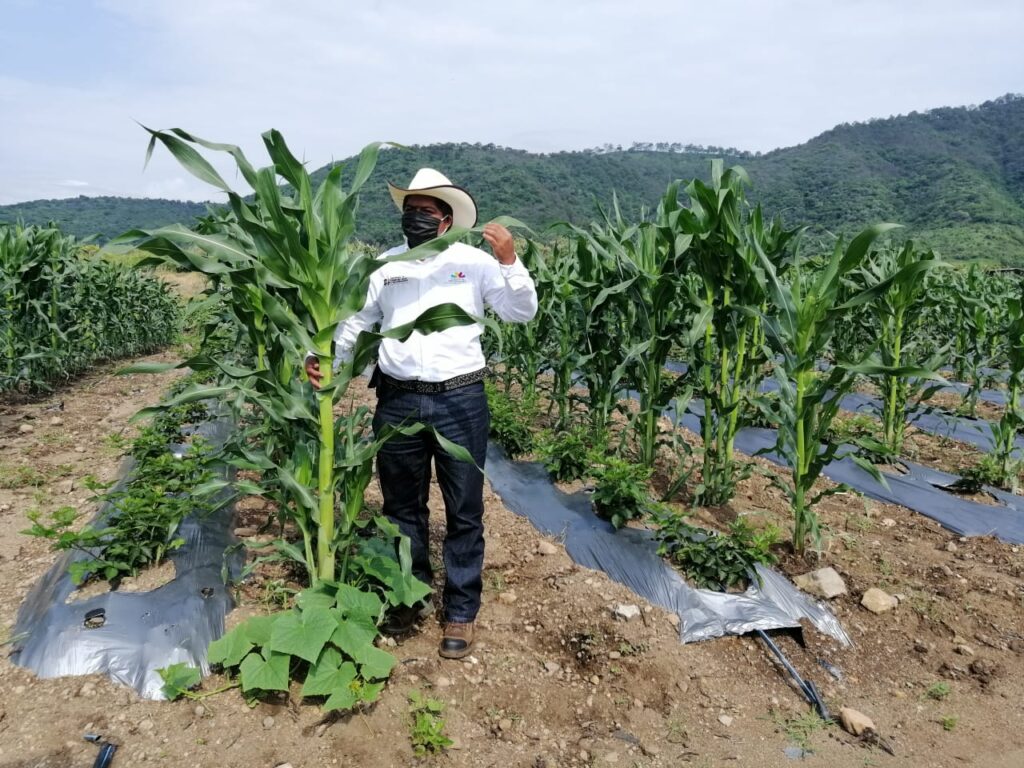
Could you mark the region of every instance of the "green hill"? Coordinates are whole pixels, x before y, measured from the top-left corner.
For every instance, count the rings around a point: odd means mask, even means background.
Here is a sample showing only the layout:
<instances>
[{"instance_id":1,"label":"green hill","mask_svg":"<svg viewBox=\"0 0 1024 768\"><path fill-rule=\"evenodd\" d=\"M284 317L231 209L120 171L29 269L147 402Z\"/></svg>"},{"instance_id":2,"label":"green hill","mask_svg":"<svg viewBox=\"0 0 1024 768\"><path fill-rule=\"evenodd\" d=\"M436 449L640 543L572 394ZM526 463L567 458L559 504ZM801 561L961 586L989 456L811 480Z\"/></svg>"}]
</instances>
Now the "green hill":
<instances>
[{"instance_id":1,"label":"green hill","mask_svg":"<svg viewBox=\"0 0 1024 768\"><path fill-rule=\"evenodd\" d=\"M789 223L808 223L814 233L849 232L879 220L904 223L907 234L927 242L950 258L977 258L1024 266L1024 96L1005 96L977 107L939 108L922 113L839 126L803 144L762 154L723 148L663 144L539 154L489 145L447 144L384 151L361 199L359 236L374 243L391 244L399 239L398 219L386 191L385 179L404 185L419 166L435 166L478 198L482 221L500 214L514 215L539 230L556 221L582 222L594 217L596 203L608 205L614 190L624 211L632 215L655 204L671 179L706 176L710 156L745 165L755 184L752 196ZM54 219L76 234L99 233L106 238L128 228L191 220L206 210L201 204L110 198L78 198L64 201L40 201L0 207L0 221L17 219L33 223Z\"/></svg>"}]
</instances>

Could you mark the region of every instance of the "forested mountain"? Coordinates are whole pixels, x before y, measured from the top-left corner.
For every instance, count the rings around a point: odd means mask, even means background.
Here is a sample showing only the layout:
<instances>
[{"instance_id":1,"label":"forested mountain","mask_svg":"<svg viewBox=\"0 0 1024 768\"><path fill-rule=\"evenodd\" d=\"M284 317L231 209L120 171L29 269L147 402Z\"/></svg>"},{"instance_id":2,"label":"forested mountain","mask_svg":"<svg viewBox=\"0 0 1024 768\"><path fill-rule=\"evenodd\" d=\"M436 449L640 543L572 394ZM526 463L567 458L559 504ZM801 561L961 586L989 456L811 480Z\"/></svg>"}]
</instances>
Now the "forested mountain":
<instances>
[{"instance_id":1,"label":"forested mountain","mask_svg":"<svg viewBox=\"0 0 1024 768\"><path fill-rule=\"evenodd\" d=\"M723 157L727 164L743 164L753 180L752 198L761 201L770 215L781 215L787 224L808 223L813 233L849 232L874 222L893 221L906 225L906 232L954 258L981 258L1024 266L1024 97L1006 96L973 108L938 108L928 112L839 126L803 144L763 154L674 144L647 144L541 155L489 145L448 144L384 151L361 199L359 236L373 242L389 245L400 238L398 219L386 191L385 179L404 185L420 165L438 168L477 197L482 221L500 214L516 216L540 232L551 223L564 220L582 222L594 217L597 204L609 205L614 190L623 211L632 216L654 205L673 178L707 177L710 157ZM127 229L180 221L187 223L205 212L205 205L167 201L80 197L71 200L43 201L0 207L0 222L20 218L33 224L53 219L75 234L99 233L107 238Z\"/></svg>"},{"instance_id":2,"label":"forested mountain","mask_svg":"<svg viewBox=\"0 0 1024 768\"><path fill-rule=\"evenodd\" d=\"M206 215L208 203L183 202L174 200L107 196L88 197L80 196L73 198L29 201L0 207L0 223L19 223L44 225L52 221L57 223L63 231L81 238L96 236L99 241L105 241L133 228L153 228L177 222L191 225L197 217Z\"/></svg>"}]
</instances>

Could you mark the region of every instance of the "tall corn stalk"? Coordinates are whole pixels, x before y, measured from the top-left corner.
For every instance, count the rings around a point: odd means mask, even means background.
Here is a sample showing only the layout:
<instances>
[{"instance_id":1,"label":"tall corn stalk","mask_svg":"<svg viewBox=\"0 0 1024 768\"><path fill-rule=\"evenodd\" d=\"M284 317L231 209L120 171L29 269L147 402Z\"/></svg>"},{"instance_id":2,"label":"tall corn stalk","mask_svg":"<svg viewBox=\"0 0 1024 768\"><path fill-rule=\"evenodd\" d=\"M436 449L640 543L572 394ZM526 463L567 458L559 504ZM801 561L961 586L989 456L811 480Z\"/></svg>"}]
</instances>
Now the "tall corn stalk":
<instances>
[{"instance_id":1,"label":"tall corn stalk","mask_svg":"<svg viewBox=\"0 0 1024 768\"><path fill-rule=\"evenodd\" d=\"M123 265L109 263L83 253L82 243L53 226L0 226L0 287L3 297L0 307L0 347L4 356L0 369L0 390L18 387L34 390L46 389L54 380L65 379L102 360L150 352L172 341L177 332L179 308L164 282Z\"/></svg>"},{"instance_id":2,"label":"tall corn stalk","mask_svg":"<svg viewBox=\"0 0 1024 768\"><path fill-rule=\"evenodd\" d=\"M939 377L937 372L947 360L949 344L934 345L924 333L923 323L928 307L934 303L929 274L935 267L943 265L931 250L918 250L910 240L900 248L881 248L870 252L859 269L855 270L850 281L854 293L889 280L889 288L863 307L869 324L875 335L875 344L882 364L891 370L910 365L928 372L928 376L913 377L882 374L872 377L877 382L883 401L881 413L883 444L887 456L898 457L902 451L910 401L917 403L930 397L938 390L938 385L928 383Z\"/></svg>"},{"instance_id":3,"label":"tall corn stalk","mask_svg":"<svg viewBox=\"0 0 1024 768\"><path fill-rule=\"evenodd\" d=\"M311 582L334 581L339 551L343 581L353 576L347 572L372 461L383 440L367 440L368 418L365 408L334 418L333 411L354 377L365 368L382 337L405 339L414 331L428 333L479 321L450 303L427 310L416 321L383 333L362 333L357 341L352 360L334 371L333 336L338 325L363 307L371 274L385 264L352 243L358 194L374 167L380 144L371 144L362 151L347 188L342 184L342 167L334 167L315 191L303 165L290 153L279 131L262 134L272 165L256 170L238 147L205 141L178 129L152 132L147 158L158 141L190 172L226 193L233 216L207 223L202 233L176 225L149 232L135 231L122 236L156 256L215 278L237 322L243 327L257 358L244 366L200 355L184 363L195 369L219 370L225 381L217 386L194 386L167 404L225 396L262 414L251 434L259 439L240 446L235 464L264 472L264 485L242 484L240 490L268 495L292 518L304 537L301 550L281 540L278 549L305 564ZM249 199L232 190L195 147L228 153L255 194ZM390 260L411 260L436 254L464 235L466 230L454 230ZM324 373L319 392L298 381L297 366L308 350L315 354ZM442 445L464 459L468 454L437 435ZM407 593L403 602L410 604L422 594ZM423 428L411 425L400 430L407 433ZM377 519L377 526L387 528L387 520ZM336 528L338 505L343 510Z\"/></svg>"},{"instance_id":4,"label":"tall corn stalk","mask_svg":"<svg viewBox=\"0 0 1024 768\"><path fill-rule=\"evenodd\" d=\"M842 489L832 488L813 495L813 486L825 466L835 457L840 446L827 443L826 436L839 409L841 398L851 390L857 375L880 372L896 375L923 375L928 373L911 367L892 369L866 357L855 360L840 359L822 376L815 366L837 332L840 322L851 309L879 300L891 286L923 270L920 263L910 264L889 277L841 302L842 278L861 265L873 240L896 225L884 224L867 229L852 240L845 251L839 243L821 270L799 262L790 267L788 283L783 283L769 257L760 251L757 257L766 277L768 298L774 312L763 315L767 346L771 353L778 397L758 399L761 406L779 426L775 450L791 467L790 483L779 483L789 499L794 517L792 544L796 552L803 553L809 539L817 546L820 536L815 506L821 499ZM852 458L879 479L882 477L873 466L858 457Z\"/></svg>"},{"instance_id":5,"label":"tall corn stalk","mask_svg":"<svg viewBox=\"0 0 1024 768\"><path fill-rule=\"evenodd\" d=\"M1015 493L1019 491L1022 462L1016 440L1024 425L1024 409L1020 403L1021 392L1024 387L1024 298L1017 296L1007 301L1007 320L1003 326L1008 365L1007 394L1004 411L998 423L989 425L993 440L993 457L997 483Z\"/></svg>"},{"instance_id":6,"label":"tall corn stalk","mask_svg":"<svg viewBox=\"0 0 1024 768\"><path fill-rule=\"evenodd\" d=\"M734 450L735 436L744 423L744 414L755 395L765 362L763 318L768 305L760 258L768 262L776 272L784 271L790 257L790 245L798 230L785 230L778 221L765 224L759 207L747 210L744 189L750 181L742 167L724 169L721 160L712 161L710 185L694 179L686 189L691 204L681 215L682 231L692 238L683 269L698 277L697 286L689 294L698 314L708 316L702 340L693 346L691 368L695 396L702 401L701 427L703 442L702 480L695 497L699 504L718 505L731 499L745 466L735 460Z\"/></svg>"}]
</instances>

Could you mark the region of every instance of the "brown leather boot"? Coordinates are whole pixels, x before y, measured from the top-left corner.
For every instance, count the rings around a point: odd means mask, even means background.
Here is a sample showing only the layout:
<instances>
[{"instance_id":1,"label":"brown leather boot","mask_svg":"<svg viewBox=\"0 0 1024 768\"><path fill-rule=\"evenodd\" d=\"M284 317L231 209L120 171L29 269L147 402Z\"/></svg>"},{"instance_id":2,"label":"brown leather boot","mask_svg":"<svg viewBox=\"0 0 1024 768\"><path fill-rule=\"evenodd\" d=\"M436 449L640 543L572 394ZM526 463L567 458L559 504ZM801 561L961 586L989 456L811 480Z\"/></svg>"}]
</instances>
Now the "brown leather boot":
<instances>
[{"instance_id":1,"label":"brown leather boot","mask_svg":"<svg viewBox=\"0 0 1024 768\"><path fill-rule=\"evenodd\" d=\"M451 622L446 624L439 648L439 654L442 658L451 659L462 659L471 652L474 638L474 622L462 623Z\"/></svg>"}]
</instances>

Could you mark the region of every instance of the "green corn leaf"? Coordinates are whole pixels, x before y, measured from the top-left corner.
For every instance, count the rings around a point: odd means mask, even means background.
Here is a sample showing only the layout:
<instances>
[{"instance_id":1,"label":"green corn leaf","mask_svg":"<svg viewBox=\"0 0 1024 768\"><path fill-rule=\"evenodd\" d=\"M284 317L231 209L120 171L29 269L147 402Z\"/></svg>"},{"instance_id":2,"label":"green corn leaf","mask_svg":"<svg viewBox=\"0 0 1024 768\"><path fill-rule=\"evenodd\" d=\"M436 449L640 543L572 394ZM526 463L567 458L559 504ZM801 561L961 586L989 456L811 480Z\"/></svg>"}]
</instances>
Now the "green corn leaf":
<instances>
[{"instance_id":1,"label":"green corn leaf","mask_svg":"<svg viewBox=\"0 0 1024 768\"><path fill-rule=\"evenodd\" d=\"M151 153L154 139L160 141L174 156L184 168L201 180L212 185L225 192L232 191L212 166L193 148L189 144L173 135L160 131L153 130L142 126L151 136L150 148L147 154L147 162Z\"/></svg>"}]
</instances>

